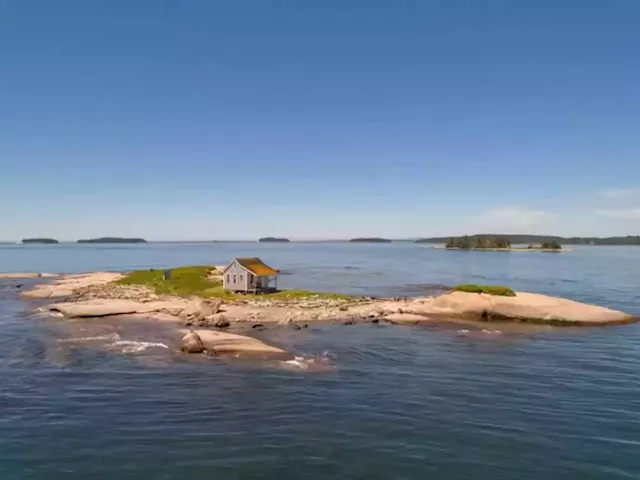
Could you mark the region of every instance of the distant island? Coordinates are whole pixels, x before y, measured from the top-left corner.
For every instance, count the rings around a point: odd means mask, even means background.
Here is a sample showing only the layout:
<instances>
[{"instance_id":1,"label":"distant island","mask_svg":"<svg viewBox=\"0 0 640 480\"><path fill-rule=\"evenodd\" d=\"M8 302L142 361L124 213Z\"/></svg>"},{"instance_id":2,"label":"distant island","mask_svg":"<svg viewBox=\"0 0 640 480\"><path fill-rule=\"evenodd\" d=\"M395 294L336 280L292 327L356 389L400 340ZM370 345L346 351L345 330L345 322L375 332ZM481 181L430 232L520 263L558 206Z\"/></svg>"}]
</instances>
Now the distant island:
<instances>
[{"instance_id":1,"label":"distant island","mask_svg":"<svg viewBox=\"0 0 640 480\"><path fill-rule=\"evenodd\" d=\"M59 242L58 240L49 238L26 238L21 241L22 244L58 244Z\"/></svg>"},{"instance_id":2,"label":"distant island","mask_svg":"<svg viewBox=\"0 0 640 480\"><path fill-rule=\"evenodd\" d=\"M465 236L460 237L453 237L448 239L445 243L445 247L451 249L462 249L466 250L473 249L510 249L511 247L509 240L503 237Z\"/></svg>"},{"instance_id":3,"label":"distant island","mask_svg":"<svg viewBox=\"0 0 640 480\"><path fill-rule=\"evenodd\" d=\"M354 238L349 240L350 242L357 243L391 243L392 241L393 240L383 238L373 237L365 237L361 238Z\"/></svg>"},{"instance_id":4,"label":"distant island","mask_svg":"<svg viewBox=\"0 0 640 480\"><path fill-rule=\"evenodd\" d=\"M540 245L553 242L563 245L597 245L604 246L608 245L612 246L619 245L640 245L640 236L608 237L566 237L542 235L510 234L478 234L468 236L472 241L477 238L492 239L503 239L512 244ZM452 237L431 237L416 240L416 243L447 243Z\"/></svg>"},{"instance_id":5,"label":"distant island","mask_svg":"<svg viewBox=\"0 0 640 480\"><path fill-rule=\"evenodd\" d=\"M100 237L102 238L88 239L81 239L77 241L77 243L86 244L129 244L136 243L134 244L143 243L147 243L147 241L141 238L132 238L110 237Z\"/></svg>"},{"instance_id":6,"label":"distant island","mask_svg":"<svg viewBox=\"0 0 640 480\"><path fill-rule=\"evenodd\" d=\"M287 243L291 241L287 238L277 237L263 237L259 239L259 242L266 243Z\"/></svg>"},{"instance_id":7,"label":"distant island","mask_svg":"<svg viewBox=\"0 0 640 480\"><path fill-rule=\"evenodd\" d=\"M558 251L562 251L562 246L555 240L543 242L538 244L529 244L527 248L519 247L512 247L510 240L506 237L491 235L475 235L471 236L452 237L446 240L445 244L445 248L449 249L464 250L497 250L501 251L520 250Z\"/></svg>"}]
</instances>

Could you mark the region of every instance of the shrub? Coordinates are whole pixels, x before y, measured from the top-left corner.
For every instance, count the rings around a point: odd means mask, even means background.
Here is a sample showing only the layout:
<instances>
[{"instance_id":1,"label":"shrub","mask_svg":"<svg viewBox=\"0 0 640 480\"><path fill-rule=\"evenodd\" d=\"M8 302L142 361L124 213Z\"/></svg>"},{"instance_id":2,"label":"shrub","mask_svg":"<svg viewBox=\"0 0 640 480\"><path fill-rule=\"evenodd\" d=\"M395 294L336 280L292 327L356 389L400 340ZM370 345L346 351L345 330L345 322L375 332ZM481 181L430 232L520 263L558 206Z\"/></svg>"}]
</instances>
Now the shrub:
<instances>
[{"instance_id":1,"label":"shrub","mask_svg":"<svg viewBox=\"0 0 640 480\"><path fill-rule=\"evenodd\" d=\"M455 286L453 290L462 292L471 293L483 293L491 295L500 296L508 296L512 297L516 296L515 291L508 287L504 286L479 285L471 284L463 284Z\"/></svg>"}]
</instances>

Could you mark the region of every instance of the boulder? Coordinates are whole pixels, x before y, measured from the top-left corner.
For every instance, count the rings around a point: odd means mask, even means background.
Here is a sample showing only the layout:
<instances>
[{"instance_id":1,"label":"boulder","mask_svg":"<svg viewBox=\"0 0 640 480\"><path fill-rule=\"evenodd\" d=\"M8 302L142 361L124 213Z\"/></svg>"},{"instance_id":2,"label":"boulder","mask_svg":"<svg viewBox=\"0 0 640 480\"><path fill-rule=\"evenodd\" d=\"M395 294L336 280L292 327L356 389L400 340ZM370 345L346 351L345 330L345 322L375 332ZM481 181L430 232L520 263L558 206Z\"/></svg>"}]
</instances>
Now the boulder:
<instances>
[{"instance_id":1,"label":"boulder","mask_svg":"<svg viewBox=\"0 0 640 480\"><path fill-rule=\"evenodd\" d=\"M208 353L219 354L239 354L278 355L287 355L285 351L279 348L266 344L261 341L251 337L214 330L195 330L194 332L198 335Z\"/></svg>"},{"instance_id":2,"label":"boulder","mask_svg":"<svg viewBox=\"0 0 640 480\"><path fill-rule=\"evenodd\" d=\"M191 317L196 317L200 315L201 310L202 306L202 302L191 300L187 304L183 306L183 309L181 314L188 318Z\"/></svg>"},{"instance_id":3,"label":"boulder","mask_svg":"<svg viewBox=\"0 0 640 480\"><path fill-rule=\"evenodd\" d=\"M192 330L185 334L182 340L181 351L188 353L202 353L205 349L202 341L199 335L194 331Z\"/></svg>"},{"instance_id":4,"label":"boulder","mask_svg":"<svg viewBox=\"0 0 640 480\"><path fill-rule=\"evenodd\" d=\"M199 312L199 316L204 317L214 315L218 313L223 302L219 299L212 300L203 300L200 304Z\"/></svg>"},{"instance_id":5,"label":"boulder","mask_svg":"<svg viewBox=\"0 0 640 480\"><path fill-rule=\"evenodd\" d=\"M213 317L211 325L217 328L226 328L230 326L230 322L229 321L224 315L220 314L217 314L213 316Z\"/></svg>"}]
</instances>

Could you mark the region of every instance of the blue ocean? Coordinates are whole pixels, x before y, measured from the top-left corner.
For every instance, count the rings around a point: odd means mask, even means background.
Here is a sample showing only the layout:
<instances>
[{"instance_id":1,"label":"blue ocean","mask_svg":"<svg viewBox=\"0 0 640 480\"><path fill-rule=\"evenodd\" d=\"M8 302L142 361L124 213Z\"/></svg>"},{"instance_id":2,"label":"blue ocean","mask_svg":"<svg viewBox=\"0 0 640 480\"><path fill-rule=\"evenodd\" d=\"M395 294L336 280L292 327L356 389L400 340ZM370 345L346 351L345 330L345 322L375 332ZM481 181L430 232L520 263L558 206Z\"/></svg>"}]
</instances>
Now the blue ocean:
<instances>
[{"instance_id":1,"label":"blue ocean","mask_svg":"<svg viewBox=\"0 0 640 480\"><path fill-rule=\"evenodd\" d=\"M60 321L31 314L38 301L20 299L18 293L35 280L0 280L0 476L1 480L44 479L382 479L640 479L640 324L608 327L566 328L494 324L473 328L446 321L423 326L317 324L300 331L277 329L260 332L261 337L303 356L328 358L333 368L313 372L227 359L190 360L165 348L161 331L133 323L124 328L104 320L73 325L86 341L76 343L58 328ZM219 243L152 243L141 245L0 245L0 272L26 271L59 272L114 271L193 264L223 264L237 256L256 256L282 270L281 286L375 296L425 296L461 282L508 285L519 290L551 294L640 314L640 247L578 247L564 253L447 251L409 242L388 244L310 243L269 244Z\"/></svg>"}]
</instances>

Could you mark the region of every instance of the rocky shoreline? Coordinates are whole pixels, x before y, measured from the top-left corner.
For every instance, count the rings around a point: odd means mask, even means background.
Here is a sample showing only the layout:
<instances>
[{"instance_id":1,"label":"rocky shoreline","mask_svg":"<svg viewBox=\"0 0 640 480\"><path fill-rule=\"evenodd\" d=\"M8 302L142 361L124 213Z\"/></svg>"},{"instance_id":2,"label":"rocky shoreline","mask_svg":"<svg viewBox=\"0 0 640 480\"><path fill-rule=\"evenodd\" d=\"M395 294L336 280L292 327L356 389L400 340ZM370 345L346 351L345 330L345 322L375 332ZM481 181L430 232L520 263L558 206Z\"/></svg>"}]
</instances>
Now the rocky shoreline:
<instances>
[{"instance_id":1,"label":"rocky shoreline","mask_svg":"<svg viewBox=\"0 0 640 480\"><path fill-rule=\"evenodd\" d=\"M48 276L52 280L38 285L21 293L26 298L50 299L54 302L39 308L45 312L54 312L67 318L86 318L125 315L134 315L174 324L179 331L187 335L196 329L206 351L220 353L237 353L284 354L282 350L247 336L228 333L229 329L247 331L264 328L268 325L300 329L312 322L329 322L349 324L364 322L387 322L393 324L414 324L441 319L465 321L508 321L567 326L595 326L630 323L640 319L623 312L560 298L518 291L516 297L505 297L474 293L452 292L432 297L408 298L333 298L269 299L243 298L231 300L191 298L155 294L148 286L117 284L124 274L109 272L96 272L87 274ZM4 278L48 278L43 274L4 274Z\"/></svg>"}]
</instances>

